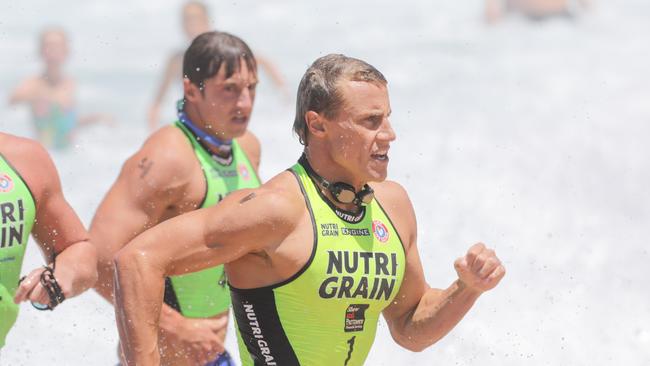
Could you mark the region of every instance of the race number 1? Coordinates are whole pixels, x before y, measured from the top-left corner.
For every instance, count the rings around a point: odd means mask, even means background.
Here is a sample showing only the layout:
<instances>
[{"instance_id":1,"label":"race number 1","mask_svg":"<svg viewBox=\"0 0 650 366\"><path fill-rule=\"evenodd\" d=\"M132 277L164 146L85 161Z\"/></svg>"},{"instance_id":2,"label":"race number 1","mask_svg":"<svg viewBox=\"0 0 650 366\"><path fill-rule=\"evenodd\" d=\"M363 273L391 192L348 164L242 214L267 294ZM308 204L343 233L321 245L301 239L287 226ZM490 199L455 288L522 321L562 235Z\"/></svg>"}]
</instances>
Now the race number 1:
<instances>
[{"instance_id":1,"label":"race number 1","mask_svg":"<svg viewBox=\"0 0 650 366\"><path fill-rule=\"evenodd\" d=\"M349 361L350 361L352 353L354 349L354 345L356 336L352 336L347 342L349 346L349 349L347 357L345 361L344 366L347 366Z\"/></svg>"}]
</instances>

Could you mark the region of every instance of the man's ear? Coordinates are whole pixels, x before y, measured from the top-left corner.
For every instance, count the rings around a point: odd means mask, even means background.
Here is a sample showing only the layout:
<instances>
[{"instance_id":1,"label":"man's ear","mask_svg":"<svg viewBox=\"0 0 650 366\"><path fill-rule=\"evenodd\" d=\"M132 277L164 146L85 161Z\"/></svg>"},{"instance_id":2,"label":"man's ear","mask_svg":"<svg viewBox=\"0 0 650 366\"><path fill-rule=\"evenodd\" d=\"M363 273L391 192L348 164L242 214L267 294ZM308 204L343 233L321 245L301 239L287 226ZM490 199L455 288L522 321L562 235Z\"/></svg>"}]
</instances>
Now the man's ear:
<instances>
[{"instance_id":1,"label":"man's ear","mask_svg":"<svg viewBox=\"0 0 650 366\"><path fill-rule=\"evenodd\" d=\"M312 111L308 111L305 115L305 120L307 129L312 136L318 137L322 137L325 133L326 129L325 124L325 118L317 112Z\"/></svg>"},{"instance_id":2,"label":"man's ear","mask_svg":"<svg viewBox=\"0 0 650 366\"><path fill-rule=\"evenodd\" d=\"M197 102L202 95L200 89L187 78L183 78L183 86L185 99L190 102Z\"/></svg>"}]
</instances>

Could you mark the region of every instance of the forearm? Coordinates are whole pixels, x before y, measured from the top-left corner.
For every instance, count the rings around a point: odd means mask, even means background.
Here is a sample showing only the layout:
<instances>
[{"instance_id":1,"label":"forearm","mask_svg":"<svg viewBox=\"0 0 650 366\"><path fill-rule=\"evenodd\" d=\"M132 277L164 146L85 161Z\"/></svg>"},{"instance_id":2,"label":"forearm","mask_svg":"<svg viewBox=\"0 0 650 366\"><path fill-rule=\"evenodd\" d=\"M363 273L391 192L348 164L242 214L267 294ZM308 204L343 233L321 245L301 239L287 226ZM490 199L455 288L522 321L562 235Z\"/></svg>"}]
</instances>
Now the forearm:
<instances>
[{"instance_id":1,"label":"forearm","mask_svg":"<svg viewBox=\"0 0 650 366\"><path fill-rule=\"evenodd\" d=\"M70 286L65 296L68 298L76 296L94 285L97 280L97 255L95 247L87 241L81 241L70 246L57 255L55 269L55 277L70 278Z\"/></svg>"},{"instance_id":2,"label":"forearm","mask_svg":"<svg viewBox=\"0 0 650 366\"><path fill-rule=\"evenodd\" d=\"M457 280L446 290L432 289L427 290L412 313L408 314L400 327L393 327L393 336L399 344L408 349L415 351L421 351L435 343L443 337L456 326L473 305L480 295L478 291L468 288Z\"/></svg>"},{"instance_id":3,"label":"forearm","mask_svg":"<svg viewBox=\"0 0 650 366\"><path fill-rule=\"evenodd\" d=\"M159 365L158 336L158 325L164 286L164 272L156 266L139 250L126 248L117 255L115 261L115 311L122 348L126 358L127 365Z\"/></svg>"},{"instance_id":4,"label":"forearm","mask_svg":"<svg viewBox=\"0 0 650 366\"><path fill-rule=\"evenodd\" d=\"M114 305L114 277L115 269L113 260L105 258L100 254L97 267L98 271L98 279L95 284L94 288L96 292L110 303Z\"/></svg>"},{"instance_id":5,"label":"forearm","mask_svg":"<svg viewBox=\"0 0 650 366\"><path fill-rule=\"evenodd\" d=\"M114 260L115 255L128 243L147 228L148 214L137 212L127 205L119 205L114 198L112 201L108 196L97 211L90 227L90 235L92 243L96 246L98 257L97 267L98 273L98 279L94 287L95 291L110 303L114 305L114 275L115 271Z\"/></svg>"},{"instance_id":6,"label":"forearm","mask_svg":"<svg viewBox=\"0 0 650 366\"><path fill-rule=\"evenodd\" d=\"M93 222L90 232L93 243L97 247L98 259L97 265L98 275L98 279L94 287L96 292L110 303L114 305L114 281L115 271L114 258L118 251L133 238L124 237L114 230L104 230L105 227L119 227L125 232L130 229L123 224L112 226L101 223Z\"/></svg>"}]
</instances>

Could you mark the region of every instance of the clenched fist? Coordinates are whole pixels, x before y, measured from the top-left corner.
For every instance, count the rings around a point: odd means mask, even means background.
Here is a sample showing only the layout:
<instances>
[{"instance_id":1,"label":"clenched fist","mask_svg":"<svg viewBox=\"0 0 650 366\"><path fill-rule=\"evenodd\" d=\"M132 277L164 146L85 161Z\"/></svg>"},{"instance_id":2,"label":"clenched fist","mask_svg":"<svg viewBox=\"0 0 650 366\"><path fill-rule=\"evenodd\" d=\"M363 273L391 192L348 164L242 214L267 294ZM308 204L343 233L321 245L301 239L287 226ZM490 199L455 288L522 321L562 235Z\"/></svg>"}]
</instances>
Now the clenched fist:
<instances>
[{"instance_id":1,"label":"clenched fist","mask_svg":"<svg viewBox=\"0 0 650 366\"><path fill-rule=\"evenodd\" d=\"M488 248L482 243L477 243L470 248L465 256L457 259L454 264L460 280L464 285L479 292L485 292L495 287L504 276L506 272L504 267L493 250Z\"/></svg>"}]
</instances>

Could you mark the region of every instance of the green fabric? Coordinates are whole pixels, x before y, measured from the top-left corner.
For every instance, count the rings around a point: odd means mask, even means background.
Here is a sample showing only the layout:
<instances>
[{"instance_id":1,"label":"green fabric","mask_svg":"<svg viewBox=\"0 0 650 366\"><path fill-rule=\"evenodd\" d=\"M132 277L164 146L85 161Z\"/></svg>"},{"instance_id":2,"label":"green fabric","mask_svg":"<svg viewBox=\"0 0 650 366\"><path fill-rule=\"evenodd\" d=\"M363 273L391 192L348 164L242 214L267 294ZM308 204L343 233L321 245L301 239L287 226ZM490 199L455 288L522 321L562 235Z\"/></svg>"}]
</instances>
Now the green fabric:
<instances>
[{"instance_id":1,"label":"green fabric","mask_svg":"<svg viewBox=\"0 0 650 366\"><path fill-rule=\"evenodd\" d=\"M18 312L18 306L12 302L16 291L27 243L34 223L35 215L35 207L34 200L29 189L18 173L14 170L6 159L0 154L0 348L4 345L6 335L15 322Z\"/></svg>"},{"instance_id":2,"label":"green fabric","mask_svg":"<svg viewBox=\"0 0 650 366\"><path fill-rule=\"evenodd\" d=\"M374 341L379 314L392 302L399 290L403 279L406 262L403 245L389 218L376 200L367 205L364 217L358 223L351 223L339 218L323 198L301 165L297 164L291 168L299 179L310 204L317 238L312 260L304 271L288 282L273 288L276 309L283 329L300 364L306 366L319 366L324 365L351 366L363 364ZM252 359L238 331L238 338L243 365L253 365Z\"/></svg>"},{"instance_id":3,"label":"green fabric","mask_svg":"<svg viewBox=\"0 0 650 366\"><path fill-rule=\"evenodd\" d=\"M221 265L198 272L180 276L173 276L171 279L183 316L206 318L227 311L230 305L230 295L225 276L224 267ZM205 149L198 143L190 132L180 122L176 122L176 126L182 130L189 138L206 177L207 185L205 200L201 208L215 205L219 202L228 194L240 189L260 187L260 182L250 162L237 142L233 140L233 159L230 165L225 166L217 163Z\"/></svg>"},{"instance_id":4,"label":"green fabric","mask_svg":"<svg viewBox=\"0 0 650 366\"><path fill-rule=\"evenodd\" d=\"M18 315L19 306L13 302L13 297L11 293L6 289L4 285L0 284L0 349L4 346L6 337L10 330L14 325Z\"/></svg>"}]
</instances>

